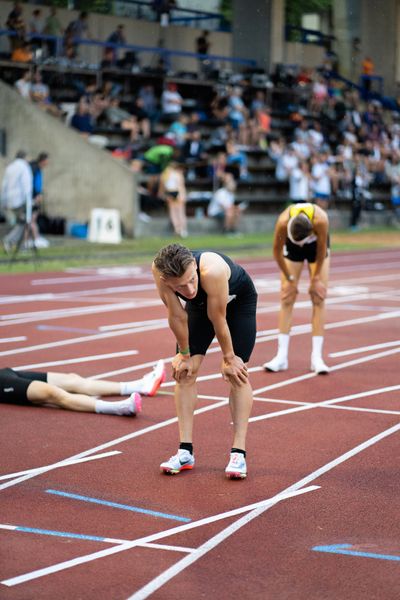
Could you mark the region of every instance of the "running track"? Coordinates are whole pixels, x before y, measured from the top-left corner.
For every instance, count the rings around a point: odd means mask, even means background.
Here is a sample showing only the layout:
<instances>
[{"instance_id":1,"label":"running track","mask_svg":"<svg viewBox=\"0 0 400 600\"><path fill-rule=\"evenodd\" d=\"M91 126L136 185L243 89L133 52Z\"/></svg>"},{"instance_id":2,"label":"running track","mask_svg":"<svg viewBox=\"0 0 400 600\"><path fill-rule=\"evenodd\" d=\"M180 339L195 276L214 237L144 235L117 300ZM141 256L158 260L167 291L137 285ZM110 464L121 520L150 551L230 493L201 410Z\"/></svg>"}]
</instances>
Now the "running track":
<instances>
[{"instance_id":1,"label":"running track","mask_svg":"<svg viewBox=\"0 0 400 600\"><path fill-rule=\"evenodd\" d=\"M257 343L250 365L255 400L248 438L249 477L244 481L226 481L223 474L232 438L226 387L219 374L220 351L215 343L202 368L195 431L196 469L171 478L159 474L158 464L176 451L177 431L170 374L158 397L144 400L144 410L137 419L65 412L55 409L1 405L0 550L0 598L7 600L88 600L236 598L270 600L400 599L400 480L398 467L400 454L400 251L382 251L333 255L328 305L325 356L333 371L326 377L309 373L310 315L306 277L295 309L289 371L277 374L265 373L260 366L275 353L277 332L278 276L272 259L242 261L255 280L259 295ZM40 370L76 371L87 376L125 380L139 377L160 358L170 361L175 346L147 264L140 268L91 269L54 273L1 276L0 315L0 365Z\"/></svg>"}]
</instances>

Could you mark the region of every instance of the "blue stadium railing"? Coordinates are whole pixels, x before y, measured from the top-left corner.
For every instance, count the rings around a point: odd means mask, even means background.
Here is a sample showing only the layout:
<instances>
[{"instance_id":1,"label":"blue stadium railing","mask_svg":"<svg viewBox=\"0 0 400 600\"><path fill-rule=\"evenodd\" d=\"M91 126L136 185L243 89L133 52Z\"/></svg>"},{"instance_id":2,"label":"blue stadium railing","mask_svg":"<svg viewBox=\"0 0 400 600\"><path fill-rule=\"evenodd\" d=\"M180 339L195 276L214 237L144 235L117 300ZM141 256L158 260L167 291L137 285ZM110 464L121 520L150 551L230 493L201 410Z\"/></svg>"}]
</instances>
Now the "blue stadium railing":
<instances>
[{"instance_id":1,"label":"blue stadium railing","mask_svg":"<svg viewBox=\"0 0 400 600\"><path fill-rule=\"evenodd\" d=\"M147 46L128 44L116 44L105 41L90 39L74 39L73 42L78 45L84 45L107 48L113 48L117 50L124 50L133 51L137 53L144 53L159 54L163 61L167 69L170 65L170 59L175 56L186 57L190 57L199 60L204 60L204 56L193 52L186 51L172 50L162 46ZM214 62L241 65L247 67L257 67L257 62L253 59L210 54L206 56L210 62ZM33 34L26 37L28 41L31 39L56 42L56 51L55 58L62 58L63 38L54 36ZM16 36L15 32L8 30L0 30L0 36Z\"/></svg>"}]
</instances>

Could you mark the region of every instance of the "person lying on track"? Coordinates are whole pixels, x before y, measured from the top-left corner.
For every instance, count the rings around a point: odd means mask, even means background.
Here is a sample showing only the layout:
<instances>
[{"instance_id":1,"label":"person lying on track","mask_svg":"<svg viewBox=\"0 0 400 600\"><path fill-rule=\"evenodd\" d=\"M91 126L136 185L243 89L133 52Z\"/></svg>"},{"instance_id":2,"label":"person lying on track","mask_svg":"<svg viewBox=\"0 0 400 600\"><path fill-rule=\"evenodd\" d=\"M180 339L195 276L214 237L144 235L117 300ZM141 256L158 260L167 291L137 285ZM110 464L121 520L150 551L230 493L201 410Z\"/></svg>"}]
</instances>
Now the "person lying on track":
<instances>
[{"instance_id":1,"label":"person lying on track","mask_svg":"<svg viewBox=\"0 0 400 600\"><path fill-rule=\"evenodd\" d=\"M23 371L10 368L0 368L0 403L44 405L54 406L68 410L104 414L127 416L135 415L141 411L141 394L145 396L154 396L165 379L165 368L163 360L159 360L152 371L138 380L127 382L118 382L85 378L73 373ZM104 401L96 396L116 396L129 394L129 398L118 401Z\"/></svg>"},{"instance_id":2,"label":"person lying on track","mask_svg":"<svg viewBox=\"0 0 400 600\"><path fill-rule=\"evenodd\" d=\"M209 346L216 335L222 351L221 373L230 386L229 400L233 423L233 442L229 462L225 470L226 476L231 479L244 479L247 474L245 445L248 422L253 400L247 367L255 342L257 293L250 277L245 270L225 255L215 252L193 252L179 244L171 244L159 251L154 260L152 268L154 278L160 297L167 308L169 325L177 343L177 353L172 362L172 370L175 381L175 398L180 434L180 444L178 453L159 466L164 473L175 474L194 467L192 436L194 410L197 399L196 381L199 369Z\"/></svg>"}]
</instances>

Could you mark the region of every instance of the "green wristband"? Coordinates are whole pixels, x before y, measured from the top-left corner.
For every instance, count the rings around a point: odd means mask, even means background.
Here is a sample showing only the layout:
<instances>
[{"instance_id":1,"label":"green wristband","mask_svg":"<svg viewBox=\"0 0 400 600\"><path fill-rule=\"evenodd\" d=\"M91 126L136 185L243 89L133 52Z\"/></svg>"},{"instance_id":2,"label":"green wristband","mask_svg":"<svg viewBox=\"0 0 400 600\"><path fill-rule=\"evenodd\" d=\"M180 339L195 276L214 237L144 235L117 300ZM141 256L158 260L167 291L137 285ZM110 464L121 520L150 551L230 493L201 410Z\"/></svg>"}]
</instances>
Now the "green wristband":
<instances>
[{"instance_id":1,"label":"green wristband","mask_svg":"<svg viewBox=\"0 0 400 600\"><path fill-rule=\"evenodd\" d=\"M185 356L185 355L189 355L190 353L190 349L191 348L187 347L183 349L179 349L179 353Z\"/></svg>"}]
</instances>

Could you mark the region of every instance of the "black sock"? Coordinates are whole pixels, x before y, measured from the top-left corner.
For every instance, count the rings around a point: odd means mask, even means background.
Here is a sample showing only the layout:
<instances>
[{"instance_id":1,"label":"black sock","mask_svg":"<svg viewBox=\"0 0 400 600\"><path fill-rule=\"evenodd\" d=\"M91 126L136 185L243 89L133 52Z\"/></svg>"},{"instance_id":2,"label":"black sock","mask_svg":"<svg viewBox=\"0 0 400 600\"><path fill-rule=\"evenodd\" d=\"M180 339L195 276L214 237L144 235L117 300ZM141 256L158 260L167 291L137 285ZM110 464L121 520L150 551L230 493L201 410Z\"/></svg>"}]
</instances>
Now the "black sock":
<instances>
[{"instance_id":1,"label":"black sock","mask_svg":"<svg viewBox=\"0 0 400 600\"><path fill-rule=\"evenodd\" d=\"M181 444L180 442L179 449L180 449L189 451L191 455L192 454L193 456L193 444L191 443L182 442Z\"/></svg>"},{"instance_id":2,"label":"black sock","mask_svg":"<svg viewBox=\"0 0 400 600\"><path fill-rule=\"evenodd\" d=\"M241 449L236 448L232 448L231 451L231 453L238 453L243 454L244 457L246 457L246 451L245 451Z\"/></svg>"}]
</instances>

